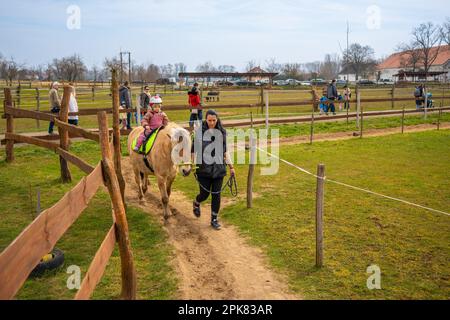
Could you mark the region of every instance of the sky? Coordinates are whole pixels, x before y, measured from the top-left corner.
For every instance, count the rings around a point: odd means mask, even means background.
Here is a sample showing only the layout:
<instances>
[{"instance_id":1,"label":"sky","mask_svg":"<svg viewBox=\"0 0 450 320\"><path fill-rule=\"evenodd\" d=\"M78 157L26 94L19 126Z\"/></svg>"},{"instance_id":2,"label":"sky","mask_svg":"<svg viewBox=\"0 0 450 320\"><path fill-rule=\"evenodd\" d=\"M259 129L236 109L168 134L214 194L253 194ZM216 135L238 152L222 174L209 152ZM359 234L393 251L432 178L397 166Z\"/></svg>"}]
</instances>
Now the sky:
<instances>
[{"instance_id":1,"label":"sky","mask_svg":"<svg viewBox=\"0 0 450 320\"><path fill-rule=\"evenodd\" d=\"M18 1L0 0L0 27L1 33L0 52L3 56L12 57L18 62L33 65L45 64L53 59L78 53L89 67L96 65L101 66L105 57L118 56L120 51L130 51L135 63L153 63L160 65L171 63L184 62L192 72L198 64L209 61L216 65L233 65L241 72L249 61L253 60L263 67L268 59L275 58L278 63L296 62L301 63L322 60L327 53L341 54L345 50L347 21L350 26L349 41L371 46L375 51L376 59L390 55L400 42L409 42L413 28L424 22L442 23L450 14L449 0L406 1L380 0L365 1L345 0L338 1L268 0L172 0L90 1L22 0Z\"/></svg>"}]
</instances>

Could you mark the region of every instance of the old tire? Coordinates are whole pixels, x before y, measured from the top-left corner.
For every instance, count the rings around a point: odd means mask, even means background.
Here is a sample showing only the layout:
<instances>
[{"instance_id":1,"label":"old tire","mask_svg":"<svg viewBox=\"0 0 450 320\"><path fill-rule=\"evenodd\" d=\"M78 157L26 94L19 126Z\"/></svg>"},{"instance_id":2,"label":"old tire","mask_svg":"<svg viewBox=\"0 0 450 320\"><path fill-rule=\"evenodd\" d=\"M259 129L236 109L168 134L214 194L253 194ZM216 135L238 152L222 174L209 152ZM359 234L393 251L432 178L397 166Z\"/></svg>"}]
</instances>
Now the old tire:
<instances>
[{"instance_id":1,"label":"old tire","mask_svg":"<svg viewBox=\"0 0 450 320\"><path fill-rule=\"evenodd\" d=\"M47 261L42 261L42 259L39 263L33 270L30 274L30 277L39 277L43 275L46 271L48 271L56 269L61 266L64 262L64 252L59 249L55 248L51 253L52 254L52 258Z\"/></svg>"}]
</instances>

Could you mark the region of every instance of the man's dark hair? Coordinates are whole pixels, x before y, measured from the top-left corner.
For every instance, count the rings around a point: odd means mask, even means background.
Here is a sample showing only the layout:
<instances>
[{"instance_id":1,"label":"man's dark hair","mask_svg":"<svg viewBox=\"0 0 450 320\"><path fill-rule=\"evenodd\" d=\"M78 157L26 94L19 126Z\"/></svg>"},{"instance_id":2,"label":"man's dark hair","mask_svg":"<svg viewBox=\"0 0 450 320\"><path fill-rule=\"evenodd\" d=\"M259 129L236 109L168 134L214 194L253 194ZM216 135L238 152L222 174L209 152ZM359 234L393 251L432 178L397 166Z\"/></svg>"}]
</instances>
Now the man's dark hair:
<instances>
[{"instance_id":1,"label":"man's dark hair","mask_svg":"<svg viewBox=\"0 0 450 320\"><path fill-rule=\"evenodd\" d=\"M126 80L124 83L124 86L128 86L129 84L128 80L127 82Z\"/></svg>"}]
</instances>

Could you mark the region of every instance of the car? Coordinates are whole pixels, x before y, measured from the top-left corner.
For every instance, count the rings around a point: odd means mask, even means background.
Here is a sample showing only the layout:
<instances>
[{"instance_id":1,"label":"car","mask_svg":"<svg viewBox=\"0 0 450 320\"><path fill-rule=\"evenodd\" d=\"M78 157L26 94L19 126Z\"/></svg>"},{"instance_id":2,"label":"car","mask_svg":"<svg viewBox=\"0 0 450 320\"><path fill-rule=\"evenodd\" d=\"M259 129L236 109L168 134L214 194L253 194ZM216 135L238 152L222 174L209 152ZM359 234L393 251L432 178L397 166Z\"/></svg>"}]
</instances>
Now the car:
<instances>
[{"instance_id":1,"label":"car","mask_svg":"<svg viewBox=\"0 0 450 320\"><path fill-rule=\"evenodd\" d=\"M255 84L256 83L248 80L240 80L233 83L237 86L254 86Z\"/></svg>"},{"instance_id":2,"label":"car","mask_svg":"<svg viewBox=\"0 0 450 320\"><path fill-rule=\"evenodd\" d=\"M311 86L311 82L309 81L302 81L301 80L300 85L305 86Z\"/></svg>"},{"instance_id":3,"label":"car","mask_svg":"<svg viewBox=\"0 0 450 320\"><path fill-rule=\"evenodd\" d=\"M301 82L299 80L295 79L288 79L286 80L285 80L288 85L300 85Z\"/></svg>"},{"instance_id":4,"label":"car","mask_svg":"<svg viewBox=\"0 0 450 320\"><path fill-rule=\"evenodd\" d=\"M372 85L377 84L374 81L366 79L362 79L357 82L360 85Z\"/></svg>"},{"instance_id":5,"label":"car","mask_svg":"<svg viewBox=\"0 0 450 320\"><path fill-rule=\"evenodd\" d=\"M394 84L394 81L393 81L389 79L380 79L378 82L378 84L390 85Z\"/></svg>"},{"instance_id":6,"label":"car","mask_svg":"<svg viewBox=\"0 0 450 320\"><path fill-rule=\"evenodd\" d=\"M229 81L217 81L216 84L218 86L233 86L233 82Z\"/></svg>"},{"instance_id":7,"label":"car","mask_svg":"<svg viewBox=\"0 0 450 320\"><path fill-rule=\"evenodd\" d=\"M311 85L324 85L328 84L328 82L322 79L318 78L319 79L312 79L311 81Z\"/></svg>"},{"instance_id":8,"label":"car","mask_svg":"<svg viewBox=\"0 0 450 320\"><path fill-rule=\"evenodd\" d=\"M339 86L343 86L347 85L347 81L345 80L340 79L336 80L336 85Z\"/></svg>"},{"instance_id":9,"label":"car","mask_svg":"<svg viewBox=\"0 0 450 320\"><path fill-rule=\"evenodd\" d=\"M273 83L273 85L282 86L287 85L287 82L284 80L274 80Z\"/></svg>"}]
</instances>

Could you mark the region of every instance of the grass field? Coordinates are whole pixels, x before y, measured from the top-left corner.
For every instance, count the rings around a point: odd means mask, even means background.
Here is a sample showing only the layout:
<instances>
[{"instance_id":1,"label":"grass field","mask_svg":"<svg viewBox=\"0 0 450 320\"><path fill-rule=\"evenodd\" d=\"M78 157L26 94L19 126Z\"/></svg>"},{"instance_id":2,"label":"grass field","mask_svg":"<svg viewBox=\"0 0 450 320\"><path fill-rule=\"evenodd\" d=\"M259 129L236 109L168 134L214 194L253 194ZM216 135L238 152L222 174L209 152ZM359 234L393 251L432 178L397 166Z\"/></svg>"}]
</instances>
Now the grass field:
<instances>
[{"instance_id":1,"label":"grass field","mask_svg":"<svg viewBox=\"0 0 450 320\"><path fill-rule=\"evenodd\" d=\"M28 146L15 149L16 161L12 164L5 164L5 150L0 148L0 252L31 222L36 211L36 193L39 188L41 195L41 208L46 209L55 203L84 176L77 168L70 166L74 182L69 184L60 184L59 157L50 151ZM65 272L70 265L80 266L83 277L103 239L112 224L110 199L106 191L99 191L81 216L55 246L65 251L65 262L63 267L57 271L50 272L43 277L27 281L17 295L17 299L73 299L77 290L70 290L65 286L69 275ZM138 299L171 299L175 297L177 281L170 263L173 251L167 242L167 237L157 220L142 211L129 206L127 212L132 246L137 272ZM118 299L121 291L120 260L117 245L101 282L94 292L93 299ZM97 144L91 142L73 143L71 151L94 164L98 163L100 152Z\"/></svg>"},{"instance_id":2,"label":"grass field","mask_svg":"<svg viewBox=\"0 0 450 320\"><path fill-rule=\"evenodd\" d=\"M246 165L236 165L240 196L234 204L222 210L221 217L229 223L236 225L249 242L262 248L267 255L273 268L288 276L290 287L308 299L448 299L450 295L450 219L445 216L327 183L325 197L325 267L319 270L314 267L315 247L314 219L315 205L315 179L281 163L276 176L259 176L259 166L256 171L254 208L249 210L245 208ZM318 163L325 163L327 177L347 183L444 211L449 212L450 186L450 130L328 142L317 142L311 145L280 146L281 157L314 172ZM16 162L8 166L4 161L4 149L0 149L0 212L0 250L10 243L32 219L36 188L41 189L42 209L50 206L75 184L63 185L58 182L59 172L58 157L51 152L32 147L15 148ZM42 278L28 281L18 294L19 299L39 298L44 299L72 298L76 292L66 289L67 275L64 270L71 264L79 265L84 273L111 224L110 202L106 193L102 191L57 245L66 252L65 268ZM157 221L138 209L130 208L128 212L132 245L138 271L138 297L146 299L169 299L174 297L177 282L169 262L172 252ZM116 249L102 280L94 294L97 299L117 298L120 291L120 263ZM99 160L98 146L90 141L72 144L71 151L94 164ZM381 282L382 290L369 291L366 287L366 268L373 264L379 265L382 273ZM174 188L193 198L197 192L194 177L175 180ZM281 126L281 136L292 136L309 130L291 125ZM343 123L324 124L323 132L343 131ZM83 174L72 167L74 181L78 181ZM381 126L389 126L392 118L376 119L384 122ZM30 187L34 197L30 202Z\"/></svg>"},{"instance_id":3,"label":"grass field","mask_svg":"<svg viewBox=\"0 0 450 320\"><path fill-rule=\"evenodd\" d=\"M315 179L281 163L278 174L274 176L260 176L257 167L254 190L256 194L253 209L246 209L245 194L247 166L237 165L237 175L240 194L237 203L223 209L221 216L229 223L237 225L240 231L252 243L262 248L269 257L273 267L287 275L292 289L309 299L450 299L450 220L448 216L431 212L329 183L326 183L324 228L325 238L324 249L325 268L315 269ZM343 182L447 212L450 210L450 130L330 142L319 142L312 145L280 146L280 157L314 172L318 163L325 163L327 177ZM374 263L381 268L381 290L368 290L366 286L367 277L366 268ZM175 188L181 189L192 198L198 191L192 188L193 178L176 181Z\"/></svg>"}]
</instances>

